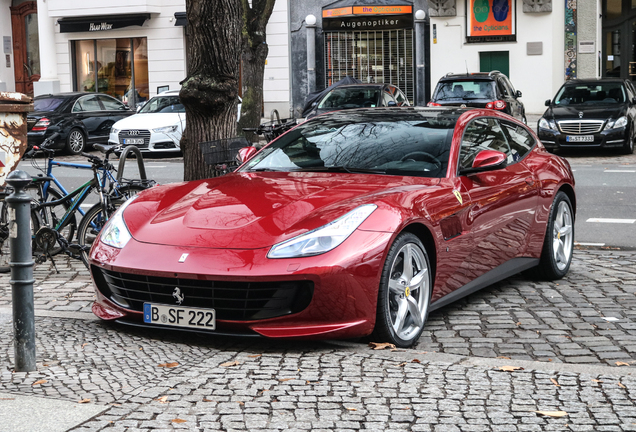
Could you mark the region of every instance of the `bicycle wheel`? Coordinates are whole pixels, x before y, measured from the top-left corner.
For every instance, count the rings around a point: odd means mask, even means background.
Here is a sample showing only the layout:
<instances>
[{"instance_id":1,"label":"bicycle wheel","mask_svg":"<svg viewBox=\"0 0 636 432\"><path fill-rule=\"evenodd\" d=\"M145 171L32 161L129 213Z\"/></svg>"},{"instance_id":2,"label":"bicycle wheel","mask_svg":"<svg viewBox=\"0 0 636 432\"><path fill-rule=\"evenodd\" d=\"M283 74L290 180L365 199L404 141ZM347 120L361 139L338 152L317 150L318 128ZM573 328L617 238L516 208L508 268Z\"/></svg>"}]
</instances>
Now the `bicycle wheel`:
<instances>
[{"instance_id":1,"label":"bicycle wheel","mask_svg":"<svg viewBox=\"0 0 636 432\"><path fill-rule=\"evenodd\" d=\"M37 210L42 225L57 230L68 243L71 243L75 235L77 228L77 220L75 214L71 215L62 227L58 227L59 223L71 206L71 202L65 202L54 206L43 207ZM27 192L31 194L36 202L42 202L42 191L40 185L36 184L27 188ZM49 185L47 192L47 197L46 202L50 202L58 200L63 197L62 193ZM59 253L64 249L57 244L51 251L52 256Z\"/></svg>"},{"instance_id":2,"label":"bicycle wheel","mask_svg":"<svg viewBox=\"0 0 636 432\"><path fill-rule=\"evenodd\" d=\"M4 202L4 197L0 203L0 273L6 273L10 271L10 251L9 246L10 242L9 235L9 220L8 203ZM40 227L37 215L32 210L31 215L31 228L32 238L39 228Z\"/></svg>"},{"instance_id":3,"label":"bicycle wheel","mask_svg":"<svg viewBox=\"0 0 636 432\"><path fill-rule=\"evenodd\" d=\"M80 222L77 232L77 238L79 246L86 246L91 247L109 217L129 198L146 189L142 186L136 185L123 186L118 189L122 197L110 200L107 211L107 216L103 217L102 204L100 203L96 204L88 210ZM88 251L81 251L81 259L88 268Z\"/></svg>"}]
</instances>

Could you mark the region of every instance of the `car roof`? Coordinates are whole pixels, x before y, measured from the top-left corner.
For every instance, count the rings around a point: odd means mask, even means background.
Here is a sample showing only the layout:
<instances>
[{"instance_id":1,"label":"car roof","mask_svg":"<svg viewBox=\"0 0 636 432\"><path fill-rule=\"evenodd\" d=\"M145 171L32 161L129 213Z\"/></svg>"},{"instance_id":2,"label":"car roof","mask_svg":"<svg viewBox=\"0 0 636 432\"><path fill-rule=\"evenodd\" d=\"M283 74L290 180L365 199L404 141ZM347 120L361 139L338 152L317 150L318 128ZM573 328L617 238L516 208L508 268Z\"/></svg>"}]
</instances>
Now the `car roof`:
<instances>
[{"instance_id":1,"label":"car roof","mask_svg":"<svg viewBox=\"0 0 636 432\"><path fill-rule=\"evenodd\" d=\"M340 85L331 90L346 88L382 88L386 86L392 85L393 84L381 83L360 83L356 84L352 84Z\"/></svg>"},{"instance_id":2,"label":"car roof","mask_svg":"<svg viewBox=\"0 0 636 432\"><path fill-rule=\"evenodd\" d=\"M448 73L438 81L452 81L460 79L461 80L473 80L477 79L484 80L492 80L497 75L504 75L498 71L492 71L490 72L484 72L462 73Z\"/></svg>"},{"instance_id":3,"label":"car roof","mask_svg":"<svg viewBox=\"0 0 636 432\"><path fill-rule=\"evenodd\" d=\"M155 97L158 96L172 96L176 95L178 96L180 92L180 90L168 90L170 91L165 91L157 94Z\"/></svg>"},{"instance_id":4,"label":"car roof","mask_svg":"<svg viewBox=\"0 0 636 432\"><path fill-rule=\"evenodd\" d=\"M625 80L620 78L599 78L595 79L577 79L567 80L563 85L572 85L587 84L610 83L624 83Z\"/></svg>"},{"instance_id":5,"label":"car roof","mask_svg":"<svg viewBox=\"0 0 636 432\"><path fill-rule=\"evenodd\" d=\"M464 108L456 107L389 107L359 108L348 110L341 110L331 111L312 118L306 121L312 121L315 119L330 119L345 120L349 119L353 121L362 122L373 121L371 122L388 121L387 122L411 119L414 120L426 117L442 116L455 121L468 110Z\"/></svg>"},{"instance_id":6,"label":"car roof","mask_svg":"<svg viewBox=\"0 0 636 432\"><path fill-rule=\"evenodd\" d=\"M62 92L64 93L49 94L45 94L37 96L33 99L52 98L50 97L57 98L76 98L87 95L102 95L111 96L104 93L88 92Z\"/></svg>"}]
</instances>

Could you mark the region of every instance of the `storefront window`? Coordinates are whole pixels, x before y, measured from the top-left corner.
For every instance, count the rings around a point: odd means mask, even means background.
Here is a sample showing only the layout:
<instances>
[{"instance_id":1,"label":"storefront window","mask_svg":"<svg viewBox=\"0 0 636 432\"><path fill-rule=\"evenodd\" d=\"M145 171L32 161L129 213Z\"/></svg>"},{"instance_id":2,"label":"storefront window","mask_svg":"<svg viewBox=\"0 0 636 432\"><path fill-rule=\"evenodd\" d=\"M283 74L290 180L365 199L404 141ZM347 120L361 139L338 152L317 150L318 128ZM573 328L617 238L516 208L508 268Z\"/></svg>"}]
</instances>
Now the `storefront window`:
<instances>
[{"instance_id":1,"label":"storefront window","mask_svg":"<svg viewBox=\"0 0 636 432\"><path fill-rule=\"evenodd\" d=\"M624 0L607 0L607 3L606 18L611 20L612 19L618 18L621 16L622 8L622 1Z\"/></svg>"},{"instance_id":2,"label":"storefront window","mask_svg":"<svg viewBox=\"0 0 636 432\"><path fill-rule=\"evenodd\" d=\"M147 38L126 38L124 39L107 39L75 41L75 82L77 90L84 91L94 91L108 94L133 107L140 102L148 99Z\"/></svg>"},{"instance_id":3,"label":"storefront window","mask_svg":"<svg viewBox=\"0 0 636 432\"><path fill-rule=\"evenodd\" d=\"M40 75L40 62L39 49L38 26L38 21L36 12L25 16L26 47L27 55L27 64L25 65L29 71L29 76L36 75Z\"/></svg>"}]
</instances>

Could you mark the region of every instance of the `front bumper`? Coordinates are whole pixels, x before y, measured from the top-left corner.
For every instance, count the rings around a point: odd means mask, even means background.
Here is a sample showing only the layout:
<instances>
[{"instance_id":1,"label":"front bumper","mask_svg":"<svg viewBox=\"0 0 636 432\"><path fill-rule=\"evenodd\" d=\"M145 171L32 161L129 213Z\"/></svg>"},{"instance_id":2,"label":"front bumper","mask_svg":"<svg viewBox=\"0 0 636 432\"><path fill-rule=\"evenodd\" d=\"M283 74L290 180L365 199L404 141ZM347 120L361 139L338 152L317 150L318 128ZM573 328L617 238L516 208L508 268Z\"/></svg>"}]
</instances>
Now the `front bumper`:
<instances>
[{"instance_id":1,"label":"front bumper","mask_svg":"<svg viewBox=\"0 0 636 432\"><path fill-rule=\"evenodd\" d=\"M267 259L268 249L248 250L195 248L140 243L133 239L122 250L109 247L98 241L91 252L91 272L97 296L92 310L101 319L121 321L161 329L176 329L178 328L144 323L140 306L125 307L124 302L105 287L100 272L119 272L147 279L154 283L158 281L172 289L180 284L184 294L191 281L205 286L208 280L213 288L215 282L219 285L300 282L313 285L311 297L298 311L292 308L285 314L271 318L259 319L253 315L246 318L241 310L237 310L238 319L229 319L225 310L225 319L217 318L217 329L211 333L253 336L258 335L276 338L347 338L368 335L374 328L378 288L385 251L391 237L389 233L364 232L356 231L347 241L332 251L315 257L287 259ZM195 296L186 294L183 307L199 307L210 304L209 299L187 301ZM159 302L150 296L145 301L176 306L175 301L165 294ZM188 254L185 262L178 262L184 254Z\"/></svg>"},{"instance_id":2,"label":"front bumper","mask_svg":"<svg viewBox=\"0 0 636 432\"><path fill-rule=\"evenodd\" d=\"M593 141L583 142L573 142L568 140L568 137L577 137L577 135L567 134L550 129L538 128L538 136L545 148L549 150L557 150L561 148L620 148L625 146L629 136L629 132L627 127L604 130L600 132L586 135L593 135Z\"/></svg>"},{"instance_id":3,"label":"front bumper","mask_svg":"<svg viewBox=\"0 0 636 432\"><path fill-rule=\"evenodd\" d=\"M144 138L144 144L134 144L143 152L159 152L163 153L168 152L175 152L180 151L180 145L181 133L178 131L170 134L158 133L150 131L150 134L148 138ZM120 132L116 134L111 132L109 136L108 145L128 145L123 141L129 137L120 136Z\"/></svg>"}]
</instances>

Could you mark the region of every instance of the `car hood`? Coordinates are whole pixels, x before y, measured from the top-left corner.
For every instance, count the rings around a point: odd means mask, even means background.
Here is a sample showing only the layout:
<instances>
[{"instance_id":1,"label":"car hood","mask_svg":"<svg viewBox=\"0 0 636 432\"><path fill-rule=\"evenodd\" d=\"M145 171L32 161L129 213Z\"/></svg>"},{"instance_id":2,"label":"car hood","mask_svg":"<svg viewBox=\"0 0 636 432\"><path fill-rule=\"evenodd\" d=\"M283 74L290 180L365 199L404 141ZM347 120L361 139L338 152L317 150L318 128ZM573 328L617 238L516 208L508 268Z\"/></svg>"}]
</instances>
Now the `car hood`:
<instances>
[{"instance_id":1,"label":"car hood","mask_svg":"<svg viewBox=\"0 0 636 432\"><path fill-rule=\"evenodd\" d=\"M268 173L235 173L211 179L155 187L142 193L124 212L124 218L133 238L140 242L189 247L252 249L268 247L297 235L327 224L362 204L382 202L384 198L409 191L422 191L422 186L436 186L440 180L436 178L420 178L378 175L327 173Z\"/></svg>"},{"instance_id":2,"label":"car hood","mask_svg":"<svg viewBox=\"0 0 636 432\"><path fill-rule=\"evenodd\" d=\"M580 119L585 120L605 120L609 118L618 118L626 113L626 104L601 104L599 105L578 105L552 106L548 109L545 115L546 118L552 118L557 121L562 120L576 120ZM583 116L579 116L582 111Z\"/></svg>"},{"instance_id":3,"label":"car hood","mask_svg":"<svg viewBox=\"0 0 636 432\"><path fill-rule=\"evenodd\" d=\"M120 120L113 125L116 129L150 129L165 126L169 126L182 123L185 125L185 120L186 116L185 113L149 113L147 114L136 114Z\"/></svg>"}]
</instances>

